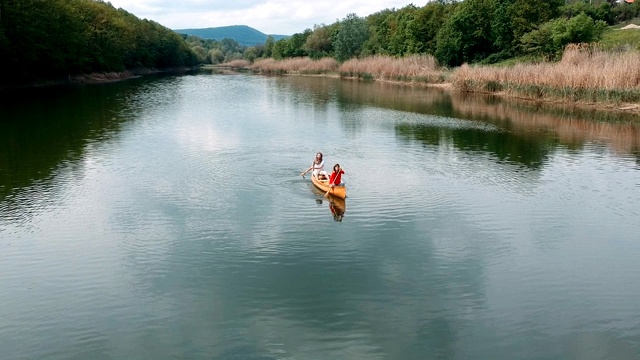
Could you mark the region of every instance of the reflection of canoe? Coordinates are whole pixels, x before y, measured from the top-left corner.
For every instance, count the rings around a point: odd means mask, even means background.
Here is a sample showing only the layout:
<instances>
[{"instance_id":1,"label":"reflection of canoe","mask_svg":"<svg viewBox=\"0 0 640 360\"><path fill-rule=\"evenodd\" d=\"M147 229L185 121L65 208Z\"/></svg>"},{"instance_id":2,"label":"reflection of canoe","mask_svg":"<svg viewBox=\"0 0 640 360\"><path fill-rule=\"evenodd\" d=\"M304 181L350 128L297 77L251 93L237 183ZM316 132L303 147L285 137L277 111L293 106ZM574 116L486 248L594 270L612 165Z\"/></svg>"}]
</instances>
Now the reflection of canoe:
<instances>
[{"instance_id":1,"label":"reflection of canoe","mask_svg":"<svg viewBox=\"0 0 640 360\"><path fill-rule=\"evenodd\" d=\"M344 199L329 195L328 200L330 204L337 212L344 213L346 209L346 200Z\"/></svg>"},{"instance_id":2,"label":"reflection of canoe","mask_svg":"<svg viewBox=\"0 0 640 360\"><path fill-rule=\"evenodd\" d=\"M345 186L334 186L332 189L328 184L328 180L320 180L315 177L312 174L311 179L313 184L317 187L325 192L329 191L329 195L340 198L344 199L346 196L346 190Z\"/></svg>"},{"instance_id":3,"label":"reflection of canoe","mask_svg":"<svg viewBox=\"0 0 640 360\"><path fill-rule=\"evenodd\" d=\"M341 222L343 218L346 208L346 203L345 199L344 199L329 195L329 207L331 211L333 217L335 221Z\"/></svg>"}]
</instances>

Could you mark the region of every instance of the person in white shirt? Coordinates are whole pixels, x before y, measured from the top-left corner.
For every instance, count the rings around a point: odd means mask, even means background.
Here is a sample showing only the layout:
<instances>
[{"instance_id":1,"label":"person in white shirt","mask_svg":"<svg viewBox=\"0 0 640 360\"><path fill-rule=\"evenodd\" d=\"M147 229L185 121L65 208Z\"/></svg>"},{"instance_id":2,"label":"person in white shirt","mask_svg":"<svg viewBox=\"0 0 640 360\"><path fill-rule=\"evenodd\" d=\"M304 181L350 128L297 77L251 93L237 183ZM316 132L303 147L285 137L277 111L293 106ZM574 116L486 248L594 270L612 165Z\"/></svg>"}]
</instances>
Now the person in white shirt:
<instances>
[{"instance_id":1,"label":"person in white shirt","mask_svg":"<svg viewBox=\"0 0 640 360\"><path fill-rule=\"evenodd\" d=\"M322 180L323 178L328 179L328 175L327 173L324 169L324 165L323 154L320 152L318 152L311 166L305 171L301 173L301 176L303 176L310 171L312 171L312 175L317 177L318 179Z\"/></svg>"}]
</instances>

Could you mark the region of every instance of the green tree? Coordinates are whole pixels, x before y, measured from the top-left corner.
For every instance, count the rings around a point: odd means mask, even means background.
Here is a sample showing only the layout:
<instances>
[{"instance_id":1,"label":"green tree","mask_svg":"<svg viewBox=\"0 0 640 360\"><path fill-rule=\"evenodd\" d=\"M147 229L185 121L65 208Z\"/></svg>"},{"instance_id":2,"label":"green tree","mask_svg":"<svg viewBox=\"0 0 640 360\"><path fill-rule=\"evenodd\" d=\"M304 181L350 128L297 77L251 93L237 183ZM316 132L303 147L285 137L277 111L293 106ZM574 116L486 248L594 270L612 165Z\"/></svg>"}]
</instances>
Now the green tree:
<instances>
[{"instance_id":1,"label":"green tree","mask_svg":"<svg viewBox=\"0 0 640 360\"><path fill-rule=\"evenodd\" d=\"M537 28L537 26L553 19L559 16L561 12L561 8L564 4L564 0L530 1L532 0L515 0L511 6L509 6L507 13L512 22L510 27L513 32L513 40L517 43L523 35Z\"/></svg>"},{"instance_id":2,"label":"green tree","mask_svg":"<svg viewBox=\"0 0 640 360\"><path fill-rule=\"evenodd\" d=\"M225 54L225 57L224 62L228 62L234 60L243 59L243 55L242 53L238 51L239 52L229 52Z\"/></svg>"},{"instance_id":3,"label":"green tree","mask_svg":"<svg viewBox=\"0 0 640 360\"><path fill-rule=\"evenodd\" d=\"M612 15L616 22L624 22L635 18L640 16L640 1L636 1L630 4L625 2L620 3L620 4L612 9Z\"/></svg>"},{"instance_id":4,"label":"green tree","mask_svg":"<svg viewBox=\"0 0 640 360\"><path fill-rule=\"evenodd\" d=\"M493 32L495 50L508 52L512 49L514 38L513 29L511 19L509 14L509 10L514 1L511 0L497 0L494 15L492 28Z\"/></svg>"},{"instance_id":5,"label":"green tree","mask_svg":"<svg viewBox=\"0 0 640 360\"><path fill-rule=\"evenodd\" d=\"M222 50L225 54L230 53L236 53L241 51L241 47L239 43L236 40L228 38L224 38L226 39L221 40L221 48Z\"/></svg>"},{"instance_id":6,"label":"green tree","mask_svg":"<svg viewBox=\"0 0 640 360\"><path fill-rule=\"evenodd\" d=\"M337 32L334 37L333 42L336 57L338 61L343 61L358 56L361 50L362 46L369 37L368 27L365 19L359 17L354 13L346 15L346 18L341 21Z\"/></svg>"},{"instance_id":7,"label":"green tree","mask_svg":"<svg viewBox=\"0 0 640 360\"><path fill-rule=\"evenodd\" d=\"M276 41L272 47L271 56L272 57L277 60L279 60L284 59L288 44L286 39L281 39L277 41Z\"/></svg>"},{"instance_id":8,"label":"green tree","mask_svg":"<svg viewBox=\"0 0 640 360\"><path fill-rule=\"evenodd\" d=\"M418 43L419 41L416 36L412 31L412 25L417 21L415 20L417 8L413 5L408 5L394 13L396 27L395 25L391 30L389 36L388 47L387 49L389 54L400 56L407 54L410 50L419 46Z\"/></svg>"},{"instance_id":9,"label":"green tree","mask_svg":"<svg viewBox=\"0 0 640 360\"><path fill-rule=\"evenodd\" d=\"M264 57L272 57L273 47L275 43L275 38L274 40L273 36L269 35L270 36L267 36L264 47Z\"/></svg>"},{"instance_id":10,"label":"green tree","mask_svg":"<svg viewBox=\"0 0 640 360\"><path fill-rule=\"evenodd\" d=\"M385 10L369 15L366 19L369 30L369 37L363 45L361 54L367 56L377 54L388 54L389 44L391 34L396 30L397 23L395 14L396 10L386 9Z\"/></svg>"},{"instance_id":11,"label":"green tree","mask_svg":"<svg viewBox=\"0 0 640 360\"><path fill-rule=\"evenodd\" d=\"M457 8L455 12L448 20L438 34L437 39L436 57L441 63L451 65L459 65L465 62L473 62L481 60L490 55L494 49L494 34L491 28L493 20L493 15L496 8L496 0L466 0Z\"/></svg>"},{"instance_id":12,"label":"green tree","mask_svg":"<svg viewBox=\"0 0 640 360\"><path fill-rule=\"evenodd\" d=\"M297 33L286 39L286 44L283 55L286 58L307 56L307 52L304 50L304 46L308 37L310 36L312 32L310 29L306 29L303 33Z\"/></svg>"},{"instance_id":13,"label":"green tree","mask_svg":"<svg viewBox=\"0 0 640 360\"><path fill-rule=\"evenodd\" d=\"M600 0L602 1L589 2L583 1L575 1L564 3L566 4L560 8L561 15L567 18L571 18L580 14L580 13L584 13L593 19L605 21L610 24L614 24L614 15L612 11L613 7L618 4Z\"/></svg>"},{"instance_id":14,"label":"green tree","mask_svg":"<svg viewBox=\"0 0 640 360\"><path fill-rule=\"evenodd\" d=\"M437 42L435 56L440 63L452 66L456 66L462 64L464 61L463 55L461 51L463 39L462 38L462 33L456 29L453 21L447 21L439 31L437 35Z\"/></svg>"},{"instance_id":15,"label":"green tree","mask_svg":"<svg viewBox=\"0 0 640 360\"><path fill-rule=\"evenodd\" d=\"M329 27L325 25L314 25L314 28L311 34L307 37L305 42L303 48L309 56L313 59L317 59L328 56L330 55L332 50L331 33Z\"/></svg>"},{"instance_id":16,"label":"green tree","mask_svg":"<svg viewBox=\"0 0 640 360\"><path fill-rule=\"evenodd\" d=\"M250 47L246 48L242 55L243 59L245 59L251 62L253 62L257 57L258 59L258 53L257 48L252 46L253 47Z\"/></svg>"},{"instance_id":17,"label":"green tree","mask_svg":"<svg viewBox=\"0 0 640 360\"><path fill-rule=\"evenodd\" d=\"M449 17L454 9L455 5L448 5L442 2L434 1L436 2L430 2L416 11L414 21L408 25L408 29L412 35L414 41L408 48L408 53L425 53L434 54L437 46L437 34Z\"/></svg>"},{"instance_id":18,"label":"green tree","mask_svg":"<svg viewBox=\"0 0 640 360\"><path fill-rule=\"evenodd\" d=\"M116 9L107 2L92 0L26 0L14 1L0 0L0 47L2 51L0 71L0 83L17 83L43 79L54 79L82 73L113 71L118 71L128 68L144 66L151 67L162 67L191 65L196 63L196 57L182 37L171 30L155 22L140 19L121 9Z\"/></svg>"},{"instance_id":19,"label":"green tree","mask_svg":"<svg viewBox=\"0 0 640 360\"><path fill-rule=\"evenodd\" d=\"M205 48L201 46L196 46L192 48L192 49L196 55L199 62L204 63L209 61L208 56L209 58L209 54Z\"/></svg>"},{"instance_id":20,"label":"green tree","mask_svg":"<svg viewBox=\"0 0 640 360\"><path fill-rule=\"evenodd\" d=\"M556 58L560 56L565 46L571 43L585 43L592 42L599 39L608 25L602 20L595 21L584 13L582 13L570 19L559 18L543 24L540 28L524 35L521 40L524 48L528 53L540 55L544 55L551 58Z\"/></svg>"},{"instance_id":21,"label":"green tree","mask_svg":"<svg viewBox=\"0 0 640 360\"><path fill-rule=\"evenodd\" d=\"M208 51L208 62L212 64L217 64L221 63L224 59L224 55L222 51L218 48L214 48Z\"/></svg>"}]
</instances>

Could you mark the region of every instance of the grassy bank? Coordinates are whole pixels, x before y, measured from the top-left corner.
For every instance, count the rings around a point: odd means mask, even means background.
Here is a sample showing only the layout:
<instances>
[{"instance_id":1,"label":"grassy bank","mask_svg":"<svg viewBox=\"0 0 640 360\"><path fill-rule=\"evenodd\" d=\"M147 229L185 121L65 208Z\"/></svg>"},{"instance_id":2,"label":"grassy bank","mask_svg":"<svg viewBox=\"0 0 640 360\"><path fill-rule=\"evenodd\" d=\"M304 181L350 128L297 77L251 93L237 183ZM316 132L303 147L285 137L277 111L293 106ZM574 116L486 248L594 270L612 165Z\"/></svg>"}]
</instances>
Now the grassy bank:
<instances>
[{"instance_id":1,"label":"grassy bank","mask_svg":"<svg viewBox=\"0 0 640 360\"><path fill-rule=\"evenodd\" d=\"M151 68L141 68L133 69L117 72L101 72L73 75L69 75L62 78L40 79L25 83L6 85L0 85L0 90L7 89L36 87L59 86L78 84L96 84L120 81L139 77L145 75L165 73L182 73L198 69L195 67L174 67L172 68L157 69Z\"/></svg>"},{"instance_id":2,"label":"grassy bank","mask_svg":"<svg viewBox=\"0 0 640 360\"><path fill-rule=\"evenodd\" d=\"M331 58L315 60L306 57L281 60L267 59L258 60L249 66L252 71L264 74L324 74L328 76L354 77L366 80L393 81L417 84L438 85L447 84L455 91L487 93L510 96L531 100L567 103L636 112L640 113L640 49L608 49L592 46L568 46L559 62L520 63L508 65L466 65L450 70L439 66L433 57L426 55L417 55L401 58L378 56L360 59L352 59L340 64Z\"/></svg>"},{"instance_id":3,"label":"grassy bank","mask_svg":"<svg viewBox=\"0 0 640 360\"><path fill-rule=\"evenodd\" d=\"M599 102L615 104L640 102L640 50L604 50L593 47L570 46L565 51L560 62L553 63L519 64L511 66L474 66L464 65L454 71L451 77L452 84L455 89L463 91L498 93L530 99L588 103Z\"/></svg>"}]
</instances>

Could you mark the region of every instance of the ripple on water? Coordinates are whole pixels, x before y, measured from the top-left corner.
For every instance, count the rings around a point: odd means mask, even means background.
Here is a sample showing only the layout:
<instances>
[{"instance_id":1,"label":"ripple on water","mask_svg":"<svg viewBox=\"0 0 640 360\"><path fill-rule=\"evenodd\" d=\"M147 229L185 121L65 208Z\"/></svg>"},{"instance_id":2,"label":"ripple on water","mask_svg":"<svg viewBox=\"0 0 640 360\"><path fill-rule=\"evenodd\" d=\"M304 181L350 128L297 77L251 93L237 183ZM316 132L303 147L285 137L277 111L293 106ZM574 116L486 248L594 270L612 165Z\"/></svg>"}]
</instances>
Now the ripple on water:
<instances>
[{"instance_id":1,"label":"ripple on water","mask_svg":"<svg viewBox=\"0 0 640 360\"><path fill-rule=\"evenodd\" d=\"M353 87L313 90L312 79L265 78L242 75L181 77L159 81L118 96L118 117L129 120L108 137L95 139L78 155L86 161L63 161L47 178L34 180L0 200L0 279L0 345L8 358L89 357L107 353L117 358L201 357L345 358L416 358L446 356L456 342L459 357L491 358L497 349L508 358L567 358L564 349L587 339L609 339L616 349L637 346L639 316L635 300L640 296L633 276L638 273L638 180L635 158L622 159L594 147L565 149L531 132L522 136L478 122L393 110L347 91L367 91L367 83L348 83ZM330 201L300 175L318 150L324 150L328 166L338 161L346 168L347 196L343 221L335 221ZM534 153L530 162L514 152ZM614 358L620 353L609 349L604 354ZM598 336L581 338L586 329ZM138 344L154 344L142 350Z\"/></svg>"}]
</instances>

